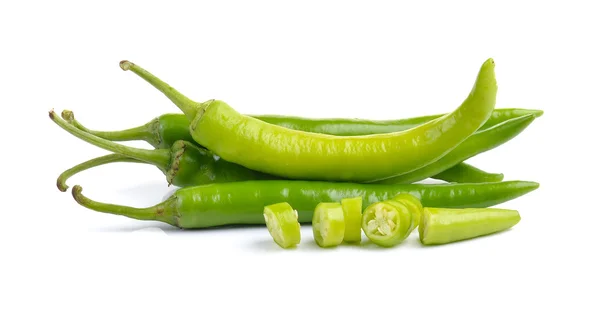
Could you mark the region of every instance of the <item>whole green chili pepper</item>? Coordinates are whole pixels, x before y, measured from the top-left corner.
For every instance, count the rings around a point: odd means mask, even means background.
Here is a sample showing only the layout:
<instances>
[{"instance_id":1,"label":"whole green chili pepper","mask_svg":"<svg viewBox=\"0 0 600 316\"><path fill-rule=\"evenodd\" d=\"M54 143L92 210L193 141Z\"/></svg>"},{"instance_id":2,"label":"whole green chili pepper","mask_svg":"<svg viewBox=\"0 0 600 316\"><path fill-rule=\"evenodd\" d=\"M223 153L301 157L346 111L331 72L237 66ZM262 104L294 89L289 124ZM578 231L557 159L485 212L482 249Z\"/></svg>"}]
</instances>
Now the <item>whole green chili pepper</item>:
<instances>
[{"instance_id":1,"label":"whole green chili pepper","mask_svg":"<svg viewBox=\"0 0 600 316\"><path fill-rule=\"evenodd\" d=\"M524 117L519 117L500 122L502 123L507 122L505 126L500 124L490 128L478 131L458 146L442 159L422 168L401 176L390 178L383 181L386 183L406 183L415 182L430 177L437 178L432 172L448 170L453 168L464 160L482 152L496 147L518 135L532 120L527 117L535 118L535 114ZM471 166L456 166L461 170L448 173L444 175L451 182L492 182L501 181L502 179L494 181L494 177L488 177L489 181L480 181L482 175L478 174L474 174L474 181L470 181L469 174L475 173L460 174L464 169L469 170L478 170L482 173L484 172ZM89 130L74 118L73 112L68 110L64 110L61 115L64 119L81 130L103 138L109 133L114 132L101 132ZM459 173L462 181L453 181L452 175L455 175ZM109 139L124 140L119 137L113 137ZM156 140L160 134L156 134Z\"/></svg>"},{"instance_id":2,"label":"whole green chili pepper","mask_svg":"<svg viewBox=\"0 0 600 316\"><path fill-rule=\"evenodd\" d=\"M377 121L358 119L334 118L313 119L289 116L265 115L250 115L268 123L296 130L340 136L353 136L389 133L407 130L443 116L444 114L432 115L395 120ZM100 131L87 129L74 118L73 112L65 109L61 114L65 120L82 130L105 139L115 141L123 141L142 140L147 142L155 148L169 148L175 141L180 140L195 142L188 131L190 123L184 114L164 114L141 126L119 131ZM504 108L494 110L491 116L479 130L485 129L510 119L527 115L541 116L544 111L531 109Z\"/></svg>"},{"instance_id":3,"label":"whole green chili pepper","mask_svg":"<svg viewBox=\"0 0 600 316\"><path fill-rule=\"evenodd\" d=\"M513 210L490 208L444 209L446 208L429 208L427 207L423 209L423 214L419 228L419 234L421 242L426 245L439 244L443 244L482 236L505 230L517 224L520 220L520 216L518 211Z\"/></svg>"},{"instance_id":4,"label":"whole green chili pepper","mask_svg":"<svg viewBox=\"0 0 600 316\"><path fill-rule=\"evenodd\" d=\"M388 178L412 171L434 162L449 152L482 126L490 117L495 105L497 88L494 70L494 61L490 58L482 65L472 90L460 107L453 112L409 130L395 133L355 136L334 136L293 130L270 124L241 114L221 100L212 100L202 103L192 101L167 84L135 64L123 60L120 65L125 70L131 70L162 92L181 109L190 121L190 134L200 144L226 160L262 172L293 179L357 181L370 181Z\"/></svg>"},{"instance_id":5,"label":"whole green chili pepper","mask_svg":"<svg viewBox=\"0 0 600 316\"><path fill-rule=\"evenodd\" d=\"M184 141L176 141L170 149L156 149L150 150L131 147L115 143L87 133L75 127L58 117L54 112L50 111L49 116L59 126L80 139L104 149L157 166L166 175L168 183L183 187L206 183L212 183L267 179L276 179L273 176L261 173L224 160L217 157L209 151L192 143ZM124 158L112 156L91 162L92 165L109 161L119 161ZM57 183L60 190L62 184ZM67 172L68 176L73 172Z\"/></svg>"},{"instance_id":6,"label":"whole green chili pepper","mask_svg":"<svg viewBox=\"0 0 600 316\"><path fill-rule=\"evenodd\" d=\"M489 173L473 166L463 162L459 164L436 175L432 176L432 178L445 181L451 183L470 183L493 182L498 182L504 180L504 175L501 173Z\"/></svg>"},{"instance_id":7,"label":"whole green chili pepper","mask_svg":"<svg viewBox=\"0 0 600 316\"><path fill-rule=\"evenodd\" d=\"M338 202L343 198L362 197L365 205L390 199L401 193L408 193L418 198L424 207L447 207L454 208L477 207L488 207L514 199L538 188L539 184L534 182L518 181L472 184L421 184L395 185L286 180L271 180L267 181L247 181L210 184L179 189L170 197L157 205L145 208L139 208L103 203L91 200L82 195L82 188L77 185L72 190L73 196L78 203L85 207L96 211L126 216L134 219L160 221L182 228L200 228L239 224L264 224L263 212L264 206L286 201L298 211L300 223L311 223L314 208L321 202Z\"/></svg>"},{"instance_id":8,"label":"whole green chili pepper","mask_svg":"<svg viewBox=\"0 0 600 316\"><path fill-rule=\"evenodd\" d=\"M516 136L526 128L536 118L530 114L526 116L519 117L505 121L492 127L477 132L472 135L450 152L438 160L422 168L398 176L374 182L376 183L413 183L433 176L447 170L465 160L483 152L490 150L508 141Z\"/></svg>"}]
</instances>

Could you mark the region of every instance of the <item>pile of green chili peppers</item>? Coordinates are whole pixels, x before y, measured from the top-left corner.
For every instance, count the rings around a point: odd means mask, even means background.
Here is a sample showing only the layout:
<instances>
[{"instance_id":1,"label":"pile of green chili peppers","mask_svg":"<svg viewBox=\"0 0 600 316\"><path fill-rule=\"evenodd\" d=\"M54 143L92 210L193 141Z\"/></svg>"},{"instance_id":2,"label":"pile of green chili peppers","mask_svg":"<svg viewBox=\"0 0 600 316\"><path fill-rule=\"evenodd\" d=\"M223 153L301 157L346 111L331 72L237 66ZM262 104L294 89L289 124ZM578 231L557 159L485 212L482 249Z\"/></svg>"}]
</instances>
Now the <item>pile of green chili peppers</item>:
<instances>
[{"instance_id":1,"label":"pile of green chili peppers","mask_svg":"<svg viewBox=\"0 0 600 316\"><path fill-rule=\"evenodd\" d=\"M141 126L118 131L91 130L75 119L73 112L66 110L59 115L50 110L50 117L58 126L78 138L113 153L86 161L63 172L56 181L58 189L66 192L68 179L81 171L108 163L121 162L154 164L165 176L167 183L180 187L171 197L156 205L145 208L137 208L94 201L83 195L81 185L72 187L72 195L79 204L95 211L125 216L136 219L160 221L185 229L247 224L265 224L275 242L283 248L292 248L300 243L300 225L306 223L312 224L315 243L322 247L331 247L346 243L361 243L363 233L376 245L390 247L402 243L416 228L422 244L443 244L490 234L510 228L520 221L518 211L490 207L513 199L539 188L539 183L527 181L504 181L503 173L490 173L465 163L468 159L504 144L524 131L544 111L532 109L495 108L497 89L494 60L488 59L482 65L471 90L461 105L449 113L382 121L339 118L313 119L275 115L243 115L222 100L195 102L139 66L128 61L119 63L122 69L136 74L167 96L183 113L162 115ZM134 148L120 142L143 139L155 149ZM427 178L439 179L448 183L432 184L416 183Z\"/></svg>"}]
</instances>

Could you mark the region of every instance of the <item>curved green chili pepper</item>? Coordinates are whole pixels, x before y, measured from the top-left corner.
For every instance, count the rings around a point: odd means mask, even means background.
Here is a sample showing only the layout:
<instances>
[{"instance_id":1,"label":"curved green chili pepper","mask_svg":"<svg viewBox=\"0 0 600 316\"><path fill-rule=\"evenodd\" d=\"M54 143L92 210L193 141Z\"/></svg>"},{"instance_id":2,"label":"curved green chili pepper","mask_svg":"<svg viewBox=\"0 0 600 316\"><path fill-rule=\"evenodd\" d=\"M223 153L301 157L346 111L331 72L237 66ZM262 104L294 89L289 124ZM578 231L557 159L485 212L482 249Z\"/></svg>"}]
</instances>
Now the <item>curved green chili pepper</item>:
<instances>
[{"instance_id":1,"label":"curved green chili pepper","mask_svg":"<svg viewBox=\"0 0 600 316\"><path fill-rule=\"evenodd\" d=\"M482 65L472 90L460 107L453 112L409 130L394 133L358 136L333 136L292 130L271 124L240 114L223 101L215 100L199 103L190 100L162 81L140 67L128 61L122 61L120 65L123 70L131 70L162 92L181 109L191 122L190 131L193 138L200 144L226 160L262 172L294 179L313 179L351 181L371 181L392 177L412 171L438 160L458 145L483 125L491 115L495 105L497 88L494 70L494 61L490 58Z\"/></svg>"},{"instance_id":2,"label":"curved green chili pepper","mask_svg":"<svg viewBox=\"0 0 600 316\"><path fill-rule=\"evenodd\" d=\"M96 211L125 216L141 220L150 220L161 221L182 228L198 228L240 224L264 224L263 211L264 206L286 201L298 211L299 223L311 223L314 208L321 202L338 202L343 198L362 197L367 205L392 198L401 193L408 193L420 199L423 206L460 208L471 207L489 207L521 196L538 188L539 184L534 182L518 181L472 184L418 184L398 185L366 184L308 181L280 180L250 181L210 184L179 189L170 197L157 205L145 208L139 208L96 202L81 195L81 186L74 186L72 192L76 201L83 206Z\"/></svg>"},{"instance_id":3,"label":"curved green chili pepper","mask_svg":"<svg viewBox=\"0 0 600 316\"><path fill-rule=\"evenodd\" d=\"M388 133L407 130L441 117L446 114L433 115L394 120L378 121L358 119L334 118L313 119L289 116L265 115L249 115L268 123L296 130L340 136L353 136ZM140 140L148 142L155 148L169 148L175 141L180 140L195 142L188 131L190 123L184 114L164 114L141 126L119 131L101 131L88 129L76 120L72 112L65 109L61 114L64 119L80 129L92 134L111 141L125 141ZM536 117L543 115L543 110L504 108L494 110L491 116L479 130L485 129L510 119L531 114Z\"/></svg>"},{"instance_id":4,"label":"curved green chili pepper","mask_svg":"<svg viewBox=\"0 0 600 316\"><path fill-rule=\"evenodd\" d=\"M498 125L486 130L481 130L472 135L443 158L425 167L404 175L387 179L381 182L390 183L406 183L415 182L427 178L434 170L451 170L444 177L450 177L449 180L453 180L451 175L459 173L461 177L462 181L447 181L450 182L495 182L503 180L501 179L495 181L491 177L489 181L481 181L481 175L479 179L475 173L473 181L469 181L469 173L462 173L464 169L474 168L470 166L466 166L460 162L481 152L494 148L516 136L530 123L530 119L523 117L519 117L505 121L506 125ZM74 118L73 112L68 110L63 110L61 117L79 129L100 137L109 135L116 132L101 132L89 130ZM124 140L120 137L113 137L109 139ZM453 167L458 167L459 171L452 171ZM481 150L477 151L477 145L481 145ZM436 178L435 174L430 176ZM188 133L187 138L191 138ZM415 181L406 181L412 179ZM205 182L195 184L204 184ZM176 134L181 134L180 131Z\"/></svg>"},{"instance_id":5,"label":"curved green chili pepper","mask_svg":"<svg viewBox=\"0 0 600 316\"><path fill-rule=\"evenodd\" d=\"M101 148L145 162L156 166L166 175L168 183L183 187L207 183L215 183L250 180L275 179L273 176L261 173L224 160L217 157L209 151L192 143L184 141L176 141L170 149L156 149L152 150L135 148L115 143L87 133L75 127L58 117L54 112L50 111L49 116L59 126L76 137ZM99 162L95 161L92 165Z\"/></svg>"},{"instance_id":6,"label":"curved green chili pepper","mask_svg":"<svg viewBox=\"0 0 600 316\"><path fill-rule=\"evenodd\" d=\"M526 116L520 117L508 120L485 130L479 131L469 137L449 153L438 160L426 166L411 172L398 176L378 181L374 183L413 183L433 176L447 170L465 160L483 152L490 150L508 141L516 136L526 128L536 118L530 114Z\"/></svg>"},{"instance_id":7,"label":"curved green chili pepper","mask_svg":"<svg viewBox=\"0 0 600 316\"><path fill-rule=\"evenodd\" d=\"M421 242L426 245L439 244L443 244L468 239L493 233L505 230L517 224L521 220L518 211L513 210L489 208L446 209L444 208L430 208L426 207L423 211L423 214L419 228L419 233Z\"/></svg>"},{"instance_id":8,"label":"curved green chili pepper","mask_svg":"<svg viewBox=\"0 0 600 316\"><path fill-rule=\"evenodd\" d=\"M439 173L439 174L432 176L432 178L445 181L451 183L470 183L493 182L498 182L504 180L504 175L501 173L489 173L473 166L463 162L463 163L458 164L451 168Z\"/></svg>"}]
</instances>

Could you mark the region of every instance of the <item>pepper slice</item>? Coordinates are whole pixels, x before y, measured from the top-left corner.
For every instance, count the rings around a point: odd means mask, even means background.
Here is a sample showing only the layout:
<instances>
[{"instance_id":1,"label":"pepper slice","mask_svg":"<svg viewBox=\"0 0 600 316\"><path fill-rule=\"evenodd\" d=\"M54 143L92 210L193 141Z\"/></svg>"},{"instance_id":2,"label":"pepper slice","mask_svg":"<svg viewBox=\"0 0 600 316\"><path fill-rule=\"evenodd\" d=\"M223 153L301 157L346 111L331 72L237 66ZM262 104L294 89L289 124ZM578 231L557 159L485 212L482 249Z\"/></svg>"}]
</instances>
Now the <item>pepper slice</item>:
<instances>
[{"instance_id":1,"label":"pepper slice","mask_svg":"<svg viewBox=\"0 0 600 316\"><path fill-rule=\"evenodd\" d=\"M492 208L472 208L460 209L428 208L423 208L423 214L419 228L420 242L425 245L440 244L444 244L490 234L507 229L517 224L520 220L519 212L515 210Z\"/></svg>"},{"instance_id":2,"label":"pepper slice","mask_svg":"<svg viewBox=\"0 0 600 316\"><path fill-rule=\"evenodd\" d=\"M300 229L300 225L298 221L298 214L289 203L284 202L265 206L264 209L263 214L268 231L276 243L283 248L290 248L295 246L300 243L301 238Z\"/></svg>"},{"instance_id":3,"label":"pepper slice","mask_svg":"<svg viewBox=\"0 0 600 316\"><path fill-rule=\"evenodd\" d=\"M341 244L344 238L345 228L344 212L341 203L318 203L313 214L312 223L313 233L315 242L321 247L332 247Z\"/></svg>"},{"instance_id":4,"label":"pepper slice","mask_svg":"<svg viewBox=\"0 0 600 316\"><path fill-rule=\"evenodd\" d=\"M344 236L343 240L350 243L359 242L361 241L362 233L361 227L362 213L362 197L356 197L352 198L341 199L341 203L344 214L345 228Z\"/></svg>"},{"instance_id":5,"label":"pepper slice","mask_svg":"<svg viewBox=\"0 0 600 316\"><path fill-rule=\"evenodd\" d=\"M402 242L410 233L410 229L413 224L412 214L408 207L403 203L393 200L385 200L387 201L374 203L365 209L362 216L362 228L369 239L377 245L384 247L392 247Z\"/></svg>"},{"instance_id":6,"label":"pepper slice","mask_svg":"<svg viewBox=\"0 0 600 316\"><path fill-rule=\"evenodd\" d=\"M419 225L423 211L423 207L419 199L413 195L408 193L403 193L394 197L393 200L402 203L407 206L412 215L411 224L407 232L407 237Z\"/></svg>"}]
</instances>

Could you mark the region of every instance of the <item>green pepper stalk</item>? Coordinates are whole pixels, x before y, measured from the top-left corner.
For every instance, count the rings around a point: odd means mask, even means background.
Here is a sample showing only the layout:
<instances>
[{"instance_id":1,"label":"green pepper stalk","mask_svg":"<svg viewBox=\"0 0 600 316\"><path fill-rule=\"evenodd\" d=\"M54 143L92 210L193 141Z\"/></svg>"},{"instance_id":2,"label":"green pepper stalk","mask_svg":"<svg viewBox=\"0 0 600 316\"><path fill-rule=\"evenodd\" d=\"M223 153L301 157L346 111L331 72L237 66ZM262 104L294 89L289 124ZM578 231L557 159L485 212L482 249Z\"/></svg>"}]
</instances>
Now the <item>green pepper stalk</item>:
<instances>
[{"instance_id":1,"label":"green pepper stalk","mask_svg":"<svg viewBox=\"0 0 600 316\"><path fill-rule=\"evenodd\" d=\"M130 70L147 81L164 94L181 109L190 121L190 133L196 142L228 161L259 171L292 179L351 181L359 182L383 179L407 173L432 163L444 156L477 130L488 120L494 110L497 89L494 60L488 59L482 66L471 91L461 105L455 111L406 131L383 134L356 136L335 136L292 130L240 114L222 100L212 100L202 103L193 101L147 71L127 60L120 63L122 70Z\"/></svg>"},{"instance_id":2,"label":"green pepper stalk","mask_svg":"<svg viewBox=\"0 0 600 316\"><path fill-rule=\"evenodd\" d=\"M519 211L493 208L478 208L456 209L438 208L424 207L423 214L419 228L420 241L425 245L444 244L473 238L494 233L508 229L517 224L520 220Z\"/></svg>"},{"instance_id":3,"label":"green pepper stalk","mask_svg":"<svg viewBox=\"0 0 600 316\"><path fill-rule=\"evenodd\" d=\"M391 199L401 193L408 193L419 199L424 207L432 207L469 208L493 206L521 196L538 188L539 183L523 181L512 181L492 183L466 184L360 184L354 183L284 180L265 180L261 181L246 181L209 184L179 189L163 202L147 208L137 208L94 201L83 196L81 186L73 186L72 195L78 203L87 208L100 212L126 216L134 219L161 221L182 228L200 228L242 224L264 224L263 210L265 205L287 202L297 210L299 223L311 223L314 209L320 202L338 202L345 198L362 197L365 205Z\"/></svg>"},{"instance_id":4,"label":"green pepper stalk","mask_svg":"<svg viewBox=\"0 0 600 316\"><path fill-rule=\"evenodd\" d=\"M533 114L508 120L489 128L475 133L442 158L422 168L394 177L383 180L375 181L375 183L413 183L433 176L447 170L463 161L476 155L492 149L505 143L518 135L530 125L535 118Z\"/></svg>"},{"instance_id":5,"label":"green pepper stalk","mask_svg":"<svg viewBox=\"0 0 600 316\"><path fill-rule=\"evenodd\" d=\"M59 117L51 110L49 116L59 126L73 135L89 143L110 151L156 166L166 175L168 184L174 184L178 186L188 186L206 183L214 183L235 181L269 179L274 179L275 177L251 170L224 160L216 156L209 151L192 143L184 141L177 141L168 149L157 149L151 150L131 147L115 143L87 133L73 126ZM116 161L127 161L121 157L111 156L112 157L97 160L87 164L84 168L94 165ZM65 179L75 171L82 168L73 167L71 172L67 172L65 177L59 178L57 184L61 190Z\"/></svg>"},{"instance_id":6,"label":"green pepper stalk","mask_svg":"<svg viewBox=\"0 0 600 316\"><path fill-rule=\"evenodd\" d=\"M461 161L473 156L479 153L497 146L516 136L531 122L526 116L507 120L498 125L485 130L480 130L458 146L446 156L430 165L405 175L381 181L388 183L411 183L407 180L411 179L415 182L426 178L434 171L447 169L447 172L441 178L434 174L430 177L450 182L462 182L466 183L485 182L495 182L502 181L503 175L488 174ZM86 132L103 138L117 132L100 132L91 130L75 119L73 111L64 110L61 115L63 119L79 129ZM81 167L73 167L72 170L86 170L93 166L103 164L99 162L84 162ZM186 134L180 136L187 140L192 137L184 130L178 129L175 133L170 135L168 139L171 140L173 135ZM160 139L164 133L152 133L148 132L147 135L155 134L156 137L146 137L149 139ZM157 142L155 141L149 143L154 144L166 145L165 138L162 137L163 141ZM120 135L109 137L109 139L126 140ZM145 128L135 128L141 131L149 130ZM104 163L109 163L112 161L107 161ZM470 141L471 138L475 138L474 140ZM77 172L71 172L72 175ZM451 170L455 168L459 170Z\"/></svg>"},{"instance_id":7,"label":"green pepper stalk","mask_svg":"<svg viewBox=\"0 0 600 316\"><path fill-rule=\"evenodd\" d=\"M331 118L314 119L290 116L268 115L249 115L265 122L295 130L340 136L353 136L388 133L407 130L441 117L446 114L432 115L394 120L375 121L361 119ZM146 141L155 148L169 148L175 141L180 140L195 142L189 132L190 122L184 114L176 114L170 113L161 115L143 125L128 129L117 131L101 131L88 129L78 122L71 111L65 110L61 114L64 119L78 128L96 136L113 141L126 141L139 140ZM494 110L491 116L479 130L485 129L510 119L527 115L538 117L542 115L544 111L532 109L505 108Z\"/></svg>"}]
</instances>

